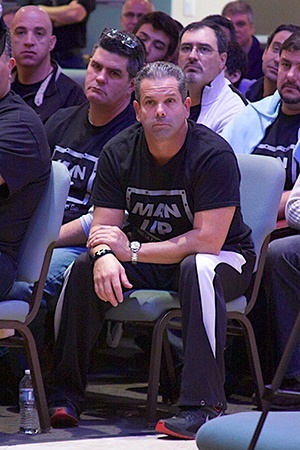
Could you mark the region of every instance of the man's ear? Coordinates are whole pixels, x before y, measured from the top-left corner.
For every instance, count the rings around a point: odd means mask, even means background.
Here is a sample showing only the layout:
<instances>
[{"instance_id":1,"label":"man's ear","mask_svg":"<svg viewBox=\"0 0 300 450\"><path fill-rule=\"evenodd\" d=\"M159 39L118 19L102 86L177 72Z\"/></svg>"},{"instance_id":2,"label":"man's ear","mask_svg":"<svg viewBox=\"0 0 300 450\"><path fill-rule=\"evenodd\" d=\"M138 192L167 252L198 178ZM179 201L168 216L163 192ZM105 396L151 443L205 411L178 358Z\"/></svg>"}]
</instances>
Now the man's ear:
<instances>
[{"instance_id":1,"label":"man's ear","mask_svg":"<svg viewBox=\"0 0 300 450\"><path fill-rule=\"evenodd\" d=\"M133 106L135 111L136 117L136 119L139 123L140 121L140 104L135 100L134 99Z\"/></svg>"},{"instance_id":2,"label":"man's ear","mask_svg":"<svg viewBox=\"0 0 300 450\"><path fill-rule=\"evenodd\" d=\"M230 76L226 76L226 78L228 78L232 84L234 84L238 82L241 78L241 71L237 69L237 70L234 71Z\"/></svg>"},{"instance_id":3,"label":"man's ear","mask_svg":"<svg viewBox=\"0 0 300 450\"><path fill-rule=\"evenodd\" d=\"M9 61L9 66L11 71L12 71L16 64L15 58L13 57L11 57Z\"/></svg>"},{"instance_id":4,"label":"man's ear","mask_svg":"<svg viewBox=\"0 0 300 450\"><path fill-rule=\"evenodd\" d=\"M220 64L222 71L225 68L227 60L227 52L224 52L220 54Z\"/></svg>"},{"instance_id":5,"label":"man's ear","mask_svg":"<svg viewBox=\"0 0 300 450\"><path fill-rule=\"evenodd\" d=\"M130 81L130 85L129 87L131 94L134 90L134 80L136 79L132 78Z\"/></svg>"},{"instance_id":6,"label":"man's ear","mask_svg":"<svg viewBox=\"0 0 300 450\"><path fill-rule=\"evenodd\" d=\"M50 38L50 44L49 48L51 52L54 48L56 44L57 39L55 35L52 35Z\"/></svg>"},{"instance_id":7,"label":"man's ear","mask_svg":"<svg viewBox=\"0 0 300 450\"><path fill-rule=\"evenodd\" d=\"M185 102L184 100L184 104L187 114L187 118L189 117L190 113L191 102L191 98L190 97L186 97Z\"/></svg>"}]
</instances>

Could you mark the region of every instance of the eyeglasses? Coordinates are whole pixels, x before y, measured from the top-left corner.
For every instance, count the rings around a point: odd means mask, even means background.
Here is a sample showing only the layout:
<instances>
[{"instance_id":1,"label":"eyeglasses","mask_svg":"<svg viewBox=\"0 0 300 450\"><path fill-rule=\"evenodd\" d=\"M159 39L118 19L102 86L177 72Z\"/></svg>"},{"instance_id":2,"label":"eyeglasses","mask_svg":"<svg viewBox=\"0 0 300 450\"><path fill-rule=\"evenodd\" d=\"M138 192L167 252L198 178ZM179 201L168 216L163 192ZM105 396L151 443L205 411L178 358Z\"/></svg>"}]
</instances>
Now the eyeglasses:
<instances>
[{"instance_id":1,"label":"eyeglasses","mask_svg":"<svg viewBox=\"0 0 300 450\"><path fill-rule=\"evenodd\" d=\"M125 46L131 49L135 48L139 45L139 41L127 34L116 29L109 28L105 28L101 34L101 38L104 36L118 41Z\"/></svg>"},{"instance_id":2,"label":"eyeglasses","mask_svg":"<svg viewBox=\"0 0 300 450\"><path fill-rule=\"evenodd\" d=\"M186 43L187 44L182 44L180 47L180 52L186 54L190 53L195 49L197 53L198 53L203 56L208 56L212 54L214 52L218 52L218 50L216 50L212 49L210 45L204 44L198 44L194 45Z\"/></svg>"}]
</instances>

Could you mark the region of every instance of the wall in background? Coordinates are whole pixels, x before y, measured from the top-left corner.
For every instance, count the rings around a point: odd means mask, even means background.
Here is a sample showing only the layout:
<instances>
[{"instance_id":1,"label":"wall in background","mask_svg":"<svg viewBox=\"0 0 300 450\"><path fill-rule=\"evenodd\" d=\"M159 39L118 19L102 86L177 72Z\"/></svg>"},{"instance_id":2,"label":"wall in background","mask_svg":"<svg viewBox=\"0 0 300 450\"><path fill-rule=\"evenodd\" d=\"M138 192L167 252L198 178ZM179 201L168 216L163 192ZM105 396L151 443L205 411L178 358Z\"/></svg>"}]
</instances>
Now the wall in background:
<instances>
[{"instance_id":1,"label":"wall in background","mask_svg":"<svg viewBox=\"0 0 300 450\"><path fill-rule=\"evenodd\" d=\"M300 25L300 7L299 0L276 0L266 1L258 0L247 0L252 7L255 14L256 34L263 35L269 35L278 25L291 23L293 24Z\"/></svg>"},{"instance_id":2,"label":"wall in background","mask_svg":"<svg viewBox=\"0 0 300 450\"><path fill-rule=\"evenodd\" d=\"M202 19L206 16L212 14L220 14L224 5L228 2L227 1L221 0L209 0L211 1L203 0L173 0L172 2L171 13L172 17L180 21L184 26L194 21L198 21Z\"/></svg>"},{"instance_id":3,"label":"wall in background","mask_svg":"<svg viewBox=\"0 0 300 450\"><path fill-rule=\"evenodd\" d=\"M105 27L111 27L120 28L120 18L122 6L123 1L99 1L97 4L96 9L91 15L89 19L88 25L87 40L86 53L90 53L95 42L98 36ZM152 0L156 10L160 10L166 12L167 14L171 14L171 0Z\"/></svg>"}]
</instances>

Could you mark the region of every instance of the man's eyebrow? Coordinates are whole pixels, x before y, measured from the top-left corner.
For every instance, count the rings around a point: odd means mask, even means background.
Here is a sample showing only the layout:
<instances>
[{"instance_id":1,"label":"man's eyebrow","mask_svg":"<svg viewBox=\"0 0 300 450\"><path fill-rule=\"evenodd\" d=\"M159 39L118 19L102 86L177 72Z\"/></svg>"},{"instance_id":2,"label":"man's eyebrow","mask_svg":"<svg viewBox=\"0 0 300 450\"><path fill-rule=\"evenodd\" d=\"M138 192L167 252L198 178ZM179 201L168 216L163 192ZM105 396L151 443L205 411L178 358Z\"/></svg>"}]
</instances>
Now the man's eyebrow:
<instances>
[{"instance_id":1,"label":"man's eyebrow","mask_svg":"<svg viewBox=\"0 0 300 450\"><path fill-rule=\"evenodd\" d=\"M16 27L15 30L28 30L28 28L27 27L23 25L20 25ZM45 28L41 26L39 27L34 27L34 30L39 31L45 31L46 33L46 28Z\"/></svg>"}]
</instances>

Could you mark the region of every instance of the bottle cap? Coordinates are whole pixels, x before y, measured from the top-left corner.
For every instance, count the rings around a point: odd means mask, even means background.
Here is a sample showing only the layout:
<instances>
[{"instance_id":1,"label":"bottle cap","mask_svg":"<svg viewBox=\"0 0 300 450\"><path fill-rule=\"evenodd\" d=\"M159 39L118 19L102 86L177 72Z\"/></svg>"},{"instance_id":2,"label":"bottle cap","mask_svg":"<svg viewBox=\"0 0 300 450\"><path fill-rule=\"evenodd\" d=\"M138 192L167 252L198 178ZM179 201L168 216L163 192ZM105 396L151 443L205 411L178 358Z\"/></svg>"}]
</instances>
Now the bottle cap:
<instances>
[{"instance_id":1,"label":"bottle cap","mask_svg":"<svg viewBox=\"0 0 300 450\"><path fill-rule=\"evenodd\" d=\"M30 369L25 369L25 375L30 375Z\"/></svg>"}]
</instances>

